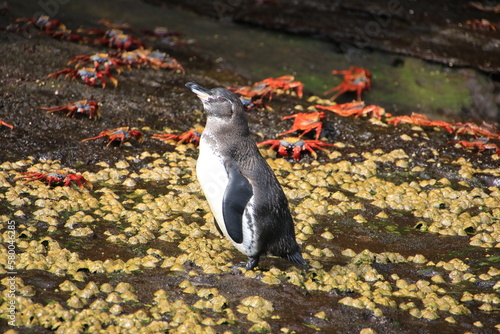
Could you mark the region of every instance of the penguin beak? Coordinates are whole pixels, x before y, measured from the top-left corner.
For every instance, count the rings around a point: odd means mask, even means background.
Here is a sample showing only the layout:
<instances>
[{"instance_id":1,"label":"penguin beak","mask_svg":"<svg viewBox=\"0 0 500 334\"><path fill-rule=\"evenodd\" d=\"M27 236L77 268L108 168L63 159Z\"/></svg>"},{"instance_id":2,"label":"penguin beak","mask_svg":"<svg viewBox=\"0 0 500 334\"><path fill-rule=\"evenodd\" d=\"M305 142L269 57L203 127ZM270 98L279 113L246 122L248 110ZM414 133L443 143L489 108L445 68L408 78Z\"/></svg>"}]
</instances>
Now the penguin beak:
<instances>
[{"instance_id":1,"label":"penguin beak","mask_svg":"<svg viewBox=\"0 0 500 334\"><path fill-rule=\"evenodd\" d=\"M185 86L187 87L201 99L199 100L206 101L211 97L211 92L207 89L197 84L192 82L188 82Z\"/></svg>"}]
</instances>

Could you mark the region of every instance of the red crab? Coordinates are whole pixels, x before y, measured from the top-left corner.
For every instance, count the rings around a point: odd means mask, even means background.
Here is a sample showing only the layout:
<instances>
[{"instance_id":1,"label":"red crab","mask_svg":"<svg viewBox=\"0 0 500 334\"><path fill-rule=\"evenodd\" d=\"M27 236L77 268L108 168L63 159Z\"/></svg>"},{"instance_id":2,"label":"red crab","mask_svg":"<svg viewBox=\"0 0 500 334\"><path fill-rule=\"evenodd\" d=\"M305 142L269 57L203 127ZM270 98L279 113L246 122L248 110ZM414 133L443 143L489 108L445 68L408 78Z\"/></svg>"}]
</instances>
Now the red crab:
<instances>
[{"instance_id":1,"label":"red crab","mask_svg":"<svg viewBox=\"0 0 500 334\"><path fill-rule=\"evenodd\" d=\"M142 49L138 49L131 52L127 52L122 54L122 59L127 62L131 65L135 64L139 65L144 64L151 67L155 69L173 69L178 70L183 73L185 73L184 69L176 59L171 57L167 54L158 50L153 51L149 50Z\"/></svg>"},{"instance_id":2,"label":"red crab","mask_svg":"<svg viewBox=\"0 0 500 334\"><path fill-rule=\"evenodd\" d=\"M329 151L321 146L335 146L332 144L325 143L319 140L304 140L299 137L284 137L283 139L269 140L264 141L256 144L259 146L266 145L272 145L268 150L273 150L276 148L278 148L277 152L280 156L287 157L289 156L289 151L292 151L292 156L296 161L300 160L301 152L306 150L310 152L315 159L317 156L316 152L312 149L319 149L327 152Z\"/></svg>"},{"instance_id":3,"label":"red crab","mask_svg":"<svg viewBox=\"0 0 500 334\"><path fill-rule=\"evenodd\" d=\"M15 180L20 179L26 179L26 183L31 182L37 180L41 180L47 182L49 186L54 185L60 185L69 186L73 181L82 188L87 185L91 190L93 188L92 184L88 181L81 175L75 174L71 174L64 170L58 170L45 174L37 172L27 171L29 172L23 172L24 175L16 177Z\"/></svg>"},{"instance_id":4,"label":"red crab","mask_svg":"<svg viewBox=\"0 0 500 334\"><path fill-rule=\"evenodd\" d=\"M272 98L272 94L276 92L276 90L281 90L285 91L289 90L296 89L298 98L301 98L303 94L303 84L298 81L293 81L295 77L291 75L287 75L276 78L268 78L258 82L251 86L235 87L228 87L229 90L246 98L255 99L257 104L263 105L263 102L266 98L270 101Z\"/></svg>"},{"instance_id":5,"label":"red crab","mask_svg":"<svg viewBox=\"0 0 500 334\"><path fill-rule=\"evenodd\" d=\"M151 67L155 69L171 69L178 70L183 73L185 73L185 71L181 64L174 58L171 57L167 54L158 50L152 51L141 50L142 54L140 53L141 57L143 57L144 61Z\"/></svg>"},{"instance_id":6,"label":"red crab","mask_svg":"<svg viewBox=\"0 0 500 334\"><path fill-rule=\"evenodd\" d=\"M117 70L117 73L121 71L120 67L128 65L124 60L122 60L119 54L115 52L111 53L97 53L90 56L84 55L76 56L71 59L68 63L68 65L75 63L75 68L79 68L84 67L92 63L96 71L98 71L102 64L104 68L104 72L109 72L112 68Z\"/></svg>"},{"instance_id":7,"label":"red crab","mask_svg":"<svg viewBox=\"0 0 500 334\"><path fill-rule=\"evenodd\" d=\"M39 109L44 110L48 113L52 113L58 111L68 111L66 116L70 117L74 117L78 114L84 115L88 113L90 119L96 119L100 118L100 114L98 111L99 105L97 101L93 100L81 100L76 102L72 102L64 106L52 107L44 107Z\"/></svg>"},{"instance_id":8,"label":"red crab","mask_svg":"<svg viewBox=\"0 0 500 334\"><path fill-rule=\"evenodd\" d=\"M316 130L316 140L318 140L321 134L323 124L321 119L327 118L326 117L324 112L313 112L311 113L298 113L293 115L285 116L281 119L283 120L288 119L295 118L294 122L291 129L279 134L279 136L291 133L302 129L303 133L298 137L301 137L312 130Z\"/></svg>"},{"instance_id":9,"label":"red crab","mask_svg":"<svg viewBox=\"0 0 500 334\"><path fill-rule=\"evenodd\" d=\"M99 83L103 88L106 86L106 78L110 80L115 87L118 85L118 80L111 74L109 70L105 70L101 71L96 69L92 67L86 67L79 69L72 69L68 68L49 74L48 77L53 77L55 81L59 76L64 74L67 77L77 78L82 80L86 85L90 86L94 86Z\"/></svg>"},{"instance_id":10,"label":"red crab","mask_svg":"<svg viewBox=\"0 0 500 334\"><path fill-rule=\"evenodd\" d=\"M242 96L250 98L257 97L261 97L262 100L264 96L266 96L270 94L270 88L262 84L256 85L259 83L255 83L253 86L231 87L226 87L233 92Z\"/></svg>"},{"instance_id":11,"label":"red crab","mask_svg":"<svg viewBox=\"0 0 500 334\"><path fill-rule=\"evenodd\" d=\"M181 64L174 58L165 53L158 50L153 51L140 48L136 50L119 53L99 54L94 55L95 58L104 59L105 54L106 55L110 56L109 61L105 63L114 66L117 71L120 72L120 66L126 66L131 70L132 66L141 67L141 65L149 66L155 69L171 69L178 70L183 73L185 73L185 71ZM84 61L88 61L89 57L87 56L80 56ZM93 63L97 65L99 64Z\"/></svg>"},{"instance_id":12,"label":"red crab","mask_svg":"<svg viewBox=\"0 0 500 334\"><path fill-rule=\"evenodd\" d=\"M495 150L495 153L500 156L500 149L497 144L491 143L487 143L484 141L474 141L470 142L465 140L462 140L458 141L449 141L449 143L455 143L460 145L465 148L473 149L477 149L480 153L486 150Z\"/></svg>"},{"instance_id":13,"label":"red crab","mask_svg":"<svg viewBox=\"0 0 500 334\"><path fill-rule=\"evenodd\" d=\"M480 126L474 123L470 122L464 123L454 123L454 130L457 135L464 134L468 134L472 135L477 138L479 135L484 136L488 138L495 139L500 139L500 133L495 125L485 122Z\"/></svg>"},{"instance_id":14,"label":"red crab","mask_svg":"<svg viewBox=\"0 0 500 334\"><path fill-rule=\"evenodd\" d=\"M388 121L389 124L393 123L396 127L400 123L405 123L412 124L420 126L425 126L440 127L446 129L450 133L454 132L453 126L457 123L450 123L442 121L434 121L430 120L427 116L421 114L415 113L410 116L398 116L393 118Z\"/></svg>"},{"instance_id":15,"label":"red crab","mask_svg":"<svg viewBox=\"0 0 500 334\"><path fill-rule=\"evenodd\" d=\"M130 70L132 65L136 65L138 67L146 62L139 56L138 51L140 50L135 50L133 51L125 51L120 54L120 59Z\"/></svg>"},{"instance_id":16,"label":"red crab","mask_svg":"<svg viewBox=\"0 0 500 334\"><path fill-rule=\"evenodd\" d=\"M200 145L199 144L201 135L204 129L203 127L198 127L190 130L181 134L182 135L166 134L153 134L152 138L161 140L165 141L172 140L177 140L178 144L187 143L192 143L196 146Z\"/></svg>"},{"instance_id":17,"label":"red crab","mask_svg":"<svg viewBox=\"0 0 500 334\"><path fill-rule=\"evenodd\" d=\"M242 103L243 107L245 107L247 111L249 111L253 109L254 107L259 108L263 108L272 111L272 108L266 105L261 99L257 100L253 100L252 98L240 96L240 100Z\"/></svg>"},{"instance_id":18,"label":"red crab","mask_svg":"<svg viewBox=\"0 0 500 334\"><path fill-rule=\"evenodd\" d=\"M333 112L341 116L346 117L353 116L358 117L364 115L371 114L375 117L379 119L381 118L381 115L385 114L385 110L378 106L372 105L365 107L365 103L362 101L353 101L353 102L334 105L330 106L316 105L315 107L319 109L328 110Z\"/></svg>"},{"instance_id":19,"label":"red crab","mask_svg":"<svg viewBox=\"0 0 500 334\"><path fill-rule=\"evenodd\" d=\"M27 25L32 25L38 29L43 33L51 36L51 37L69 41L78 41L83 40L86 38L78 34L73 34L71 30L67 29L65 25L61 21L56 19L52 19L48 16L42 15L37 18L18 18L15 22L28 22L22 27L16 27L13 32L22 32L26 31Z\"/></svg>"},{"instance_id":20,"label":"red crab","mask_svg":"<svg viewBox=\"0 0 500 334\"><path fill-rule=\"evenodd\" d=\"M111 143L115 141L119 141L119 146L122 146L123 143L130 141L133 137L140 143L144 142L144 138L141 132L137 130L130 130L130 127L122 127L114 129L103 131L97 136L89 138L83 139L82 142L96 139L106 137L110 140L106 146L107 148Z\"/></svg>"},{"instance_id":21,"label":"red crab","mask_svg":"<svg viewBox=\"0 0 500 334\"><path fill-rule=\"evenodd\" d=\"M65 24L61 24L56 30L46 32L47 35L48 33L51 37L67 41L75 42L82 41L86 44L88 42L86 37L78 34L72 33L72 31L66 28Z\"/></svg>"},{"instance_id":22,"label":"red crab","mask_svg":"<svg viewBox=\"0 0 500 334\"><path fill-rule=\"evenodd\" d=\"M479 19L475 19L471 20L467 20L466 23L468 25L474 29L482 30L495 31L500 28L500 24L490 22L489 20L485 19L477 20Z\"/></svg>"},{"instance_id":23,"label":"red crab","mask_svg":"<svg viewBox=\"0 0 500 334\"><path fill-rule=\"evenodd\" d=\"M356 67L351 67L347 70L334 70L330 73L335 74L343 74L344 76L342 83L335 87L331 89L324 92L323 94L326 95L338 90L338 92L329 99L333 100L335 99L340 95L348 91L355 91L357 94L357 100L361 102L361 96L362 92L366 90L370 90L371 86L371 73L367 69Z\"/></svg>"},{"instance_id":24,"label":"red crab","mask_svg":"<svg viewBox=\"0 0 500 334\"><path fill-rule=\"evenodd\" d=\"M302 99L303 93L303 84L298 81L294 81L294 76L290 75L286 75L276 78L269 78L265 79L260 82L256 83L258 85L262 84L271 87L273 91L279 89L285 91L296 89L297 96Z\"/></svg>"},{"instance_id":25,"label":"red crab","mask_svg":"<svg viewBox=\"0 0 500 334\"><path fill-rule=\"evenodd\" d=\"M0 120L0 125L3 125L10 128L11 129L15 128L14 127L14 126L5 122Z\"/></svg>"},{"instance_id":26,"label":"red crab","mask_svg":"<svg viewBox=\"0 0 500 334\"><path fill-rule=\"evenodd\" d=\"M138 39L131 35L123 33L123 31L118 29L110 29L103 33L101 38L94 39L94 44L98 44L105 45L109 47L113 47L119 50L129 50L135 48L143 47L145 46L142 41Z\"/></svg>"},{"instance_id":27,"label":"red crab","mask_svg":"<svg viewBox=\"0 0 500 334\"><path fill-rule=\"evenodd\" d=\"M45 32L46 33L50 33L56 30L62 26L63 25L61 21L56 19L52 19L48 16L46 15L42 15L37 18L20 18L16 19L16 22L26 22Z\"/></svg>"}]
</instances>

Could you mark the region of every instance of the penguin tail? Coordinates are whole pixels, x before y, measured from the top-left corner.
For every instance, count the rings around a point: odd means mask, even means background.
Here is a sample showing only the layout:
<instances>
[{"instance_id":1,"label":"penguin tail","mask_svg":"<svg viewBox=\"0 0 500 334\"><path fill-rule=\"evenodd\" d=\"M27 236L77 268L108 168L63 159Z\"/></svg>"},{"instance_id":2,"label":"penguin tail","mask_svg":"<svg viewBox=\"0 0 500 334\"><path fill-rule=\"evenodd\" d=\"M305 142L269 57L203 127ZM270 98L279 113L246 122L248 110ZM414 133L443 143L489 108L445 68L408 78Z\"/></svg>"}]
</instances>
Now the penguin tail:
<instances>
[{"instance_id":1,"label":"penguin tail","mask_svg":"<svg viewBox=\"0 0 500 334\"><path fill-rule=\"evenodd\" d=\"M300 251L297 251L291 254L287 254L287 257L291 262L302 265L307 267L307 263L303 258Z\"/></svg>"}]
</instances>

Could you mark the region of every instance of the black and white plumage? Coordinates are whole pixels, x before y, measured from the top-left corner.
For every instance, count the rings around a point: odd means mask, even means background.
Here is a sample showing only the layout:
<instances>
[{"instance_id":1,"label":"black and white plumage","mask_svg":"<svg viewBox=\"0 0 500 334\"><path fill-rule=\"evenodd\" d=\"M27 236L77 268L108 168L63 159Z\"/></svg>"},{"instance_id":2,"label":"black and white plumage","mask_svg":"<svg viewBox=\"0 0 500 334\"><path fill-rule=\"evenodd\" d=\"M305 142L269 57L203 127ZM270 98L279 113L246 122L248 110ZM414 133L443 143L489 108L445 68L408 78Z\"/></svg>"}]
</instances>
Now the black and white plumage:
<instances>
[{"instance_id":1,"label":"black and white plumage","mask_svg":"<svg viewBox=\"0 0 500 334\"><path fill-rule=\"evenodd\" d=\"M249 257L246 268L251 270L258 265L260 256L268 253L286 258L295 263L306 265L295 238L294 226L287 199L273 171L259 152L255 142L250 136L249 129L244 109L240 100L234 93L222 88L208 90L194 83L188 83L185 85L200 98L207 114L207 122L201 137L199 148L200 152L196 167L198 179L215 218L219 230L241 252Z\"/></svg>"}]
</instances>

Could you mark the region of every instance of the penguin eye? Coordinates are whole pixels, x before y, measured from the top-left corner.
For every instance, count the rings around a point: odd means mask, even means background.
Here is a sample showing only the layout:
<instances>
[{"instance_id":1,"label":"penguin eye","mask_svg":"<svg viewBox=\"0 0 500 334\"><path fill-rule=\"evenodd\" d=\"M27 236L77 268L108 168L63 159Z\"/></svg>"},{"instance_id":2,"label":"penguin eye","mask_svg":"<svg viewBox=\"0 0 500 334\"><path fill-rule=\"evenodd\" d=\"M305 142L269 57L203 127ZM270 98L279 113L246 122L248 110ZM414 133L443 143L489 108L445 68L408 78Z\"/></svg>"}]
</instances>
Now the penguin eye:
<instances>
[{"instance_id":1,"label":"penguin eye","mask_svg":"<svg viewBox=\"0 0 500 334\"><path fill-rule=\"evenodd\" d=\"M218 101L222 102L226 100L226 99L222 97L218 97Z\"/></svg>"}]
</instances>

